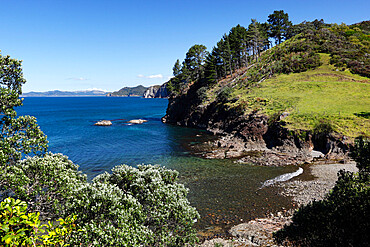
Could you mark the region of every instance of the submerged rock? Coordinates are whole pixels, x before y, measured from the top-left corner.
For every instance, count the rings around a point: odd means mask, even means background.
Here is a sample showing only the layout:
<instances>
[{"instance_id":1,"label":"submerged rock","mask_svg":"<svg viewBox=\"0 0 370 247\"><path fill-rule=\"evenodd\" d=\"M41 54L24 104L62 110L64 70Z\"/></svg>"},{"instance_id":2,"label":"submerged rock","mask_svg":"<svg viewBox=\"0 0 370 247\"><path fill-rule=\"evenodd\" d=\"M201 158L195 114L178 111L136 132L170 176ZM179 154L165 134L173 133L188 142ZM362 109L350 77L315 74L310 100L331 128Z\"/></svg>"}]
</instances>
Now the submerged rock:
<instances>
[{"instance_id":1,"label":"submerged rock","mask_svg":"<svg viewBox=\"0 0 370 247\"><path fill-rule=\"evenodd\" d=\"M112 122L108 120L103 120L99 121L93 125L100 126L108 126L112 125Z\"/></svg>"},{"instance_id":2,"label":"submerged rock","mask_svg":"<svg viewBox=\"0 0 370 247\"><path fill-rule=\"evenodd\" d=\"M137 124L141 124L145 122L148 122L148 120L138 119L134 119L127 122L128 123Z\"/></svg>"}]
</instances>

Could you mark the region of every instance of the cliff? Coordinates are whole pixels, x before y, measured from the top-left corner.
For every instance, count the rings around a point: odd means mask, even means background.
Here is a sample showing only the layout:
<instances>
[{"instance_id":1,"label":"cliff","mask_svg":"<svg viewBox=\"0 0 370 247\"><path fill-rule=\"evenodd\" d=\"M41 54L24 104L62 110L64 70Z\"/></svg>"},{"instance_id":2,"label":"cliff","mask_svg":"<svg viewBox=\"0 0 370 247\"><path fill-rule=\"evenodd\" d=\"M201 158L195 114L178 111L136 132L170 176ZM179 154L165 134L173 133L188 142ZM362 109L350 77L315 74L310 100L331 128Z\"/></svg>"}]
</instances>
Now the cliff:
<instances>
[{"instance_id":1,"label":"cliff","mask_svg":"<svg viewBox=\"0 0 370 247\"><path fill-rule=\"evenodd\" d=\"M144 93L143 96L145 98L167 98L168 96L168 94L167 85L165 84L161 85L150 86Z\"/></svg>"},{"instance_id":2,"label":"cliff","mask_svg":"<svg viewBox=\"0 0 370 247\"><path fill-rule=\"evenodd\" d=\"M328 29L303 33L264 52L247 66L239 68L227 76L211 82L204 77L180 86L181 91L171 95L166 115L162 118L163 122L183 126L201 128L218 135L218 140L207 144L203 155L212 158L227 158L238 157L240 162L268 165L297 164L312 161L311 151L315 150L323 152L327 159L346 159L354 138L360 135L370 135L370 123L368 109L370 102L370 84L369 73L365 64L369 64L369 59L366 55L370 51L368 43L363 42L363 46L353 43L353 39ZM338 54L342 54L342 63L338 62ZM360 64L357 68L355 64Z\"/></svg>"}]
</instances>

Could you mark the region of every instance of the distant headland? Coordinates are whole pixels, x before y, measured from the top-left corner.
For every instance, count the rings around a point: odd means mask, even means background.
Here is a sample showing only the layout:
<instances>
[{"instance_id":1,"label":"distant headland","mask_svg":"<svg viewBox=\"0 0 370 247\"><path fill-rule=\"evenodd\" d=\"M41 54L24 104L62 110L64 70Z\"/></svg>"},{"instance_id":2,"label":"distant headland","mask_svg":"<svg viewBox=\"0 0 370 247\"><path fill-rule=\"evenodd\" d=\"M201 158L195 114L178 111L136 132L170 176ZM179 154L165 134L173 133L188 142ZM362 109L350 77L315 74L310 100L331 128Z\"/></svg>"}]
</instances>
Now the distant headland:
<instances>
[{"instance_id":1,"label":"distant headland","mask_svg":"<svg viewBox=\"0 0 370 247\"><path fill-rule=\"evenodd\" d=\"M65 91L57 90L42 92L35 92L33 91L21 94L21 97L99 97L103 96L112 97L132 97L155 98L167 98L168 96L167 86L166 83L162 85L156 85L148 87L145 87L141 85L134 87L124 87L117 91L112 92L108 92L101 90L92 90L70 91Z\"/></svg>"}]
</instances>

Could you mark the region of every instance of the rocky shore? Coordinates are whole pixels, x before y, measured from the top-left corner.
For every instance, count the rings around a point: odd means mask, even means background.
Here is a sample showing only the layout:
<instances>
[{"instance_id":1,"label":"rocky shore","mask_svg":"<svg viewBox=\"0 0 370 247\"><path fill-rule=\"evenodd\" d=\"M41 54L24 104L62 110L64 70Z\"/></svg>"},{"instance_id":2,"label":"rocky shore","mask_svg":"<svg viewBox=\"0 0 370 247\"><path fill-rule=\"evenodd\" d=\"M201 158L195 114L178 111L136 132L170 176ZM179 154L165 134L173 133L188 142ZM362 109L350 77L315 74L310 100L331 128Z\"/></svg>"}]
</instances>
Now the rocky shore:
<instances>
[{"instance_id":1,"label":"rocky shore","mask_svg":"<svg viewBox=\"0 0 370 247\"><path fill-rule=\"evenodd\" d=\"M348 171L354 172L358 171L354 162L350 162L346 164L333 164L317 163L310 166L307 172L314 178L310 180L302 180L300 176L290 181L279 183L274 185L281 189L280 193L284 196L288 197L299 206L308 204L311 200L321 200L333 187L337 179L337 174L339 170L344 169ZM218 238L206 241L199 246L203 247L224 246L275 246L272 237L272 233L280 229L286 224L290 222L291 216L294 211L292 210L286 212L280 212L275 215L270 215L269 217L252 220L251 221L234 226L229 231L232 239L224 239Z\"/></svg>"},{"instance_id":2,"label":"rocky shore","mask_svg":"<svg viewBox=\"0 0 370 247\"><path fill-rule=\"evenodd\" d=\"M351 162L347 164L318 164L311 166L310 172L315 178L309 181L295 180L275 185L282 188L281 194L285 196L292 197L292 200L297 203L298 206L307 204L313 200L319 200L323 199L326 194L333 188L337 179L337 174L339 170L343 169L347 171L356 172L358 171L354 162Z\"/></svg>"}]
</instances>

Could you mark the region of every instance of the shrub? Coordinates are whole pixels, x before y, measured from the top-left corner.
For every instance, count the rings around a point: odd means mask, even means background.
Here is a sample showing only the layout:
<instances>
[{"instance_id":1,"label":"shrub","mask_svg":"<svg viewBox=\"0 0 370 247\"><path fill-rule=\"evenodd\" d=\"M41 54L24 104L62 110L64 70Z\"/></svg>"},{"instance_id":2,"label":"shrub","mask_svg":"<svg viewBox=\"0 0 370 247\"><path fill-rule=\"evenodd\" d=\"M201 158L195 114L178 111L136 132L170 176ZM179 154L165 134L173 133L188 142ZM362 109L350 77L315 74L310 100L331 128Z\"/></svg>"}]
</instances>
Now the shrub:
<instances>
[{"instance_id":1,"label":"shrub","mask_svg":"<svg viewBox=\"0 0 370 247\"><path fill-rule=\"evenodd\" d=\"M73 246L81 245L86 246L92 245L95 246L132 246L147 245L152 238L151 233L144 225L144 215L141 206L135 198L121 190L115 185L97 182L86 183L75 191L66 204L67 210L67 214L76 213L78 216L76 223L78 229L83 230L73 232L69 243Z\"/></svg>"},{"instance_id":2,"label":"shrub","mask_svg":"<svg viewBox=\"0 0 370 247\"><path fill-rule=\"evenodd\" d=\"M27 203L23 201L8 197L0 205L0 243L4 246L33 246L37 245L50 246L67 246L66 243L75 227L74 222L77 216L69 216L65 219L67 220L59 219L59 223L56 227L50 222L46 225L40 225L39 213L26 213L27 209Z\"/></svg>"},{"instance_id":3,"label":"shrub","mask_svg":"<svg viewBox=\"0 0 370 247\"><path fill-rule=\"evenodd\" d=\"M327 119L320 119L314 126L314 134L320 135L321 134L329 134L334 131L334 129L331 122Z\"/></svg>"},{"instance_id":4,"label":"shrub","mask_svg":"<svg viewBox=\"0 0 370 247\"><path fill-rule=\"evenodd\" d=\"M105 173L95 178L93 183L101 183L118 188L128 196L134 199L138 204L136 212L144 217L143 225L150 236L145 244L149 246L182 246L186 243L191 244L197 241L195 231L192 227L199 215L194 207L190 206L189 202L186 198L187 190L182 184L177 183L178 172L166 169L162 167L149 165L147 166L140 165L136 168L125 165L121 165L112 169L112 174Z\"/></svg>"},{"instance_id":5,"label":"shrub","mask_svg":"<svg viewBox=\"0 0 370 247\"><path fill-rule=\"evenodd\" d=\"M370 142L369 138L363 137L359 137L355 139L355 144L354 149L351 153L351 157L356 161L356 164L361 174L362 173L370 173Z\"/></svg>"},{"instance_id":6,"label":"shrub","mask_svg":"<svg viewBox=\"0 0 370 247\"><path fill-rule=\"evenodd\" d=\"M64 203L67 198L71 196L71 192L86 181L86 176L78 171L78 166L73 164L65 155L48 153L43 157L30 157L18 162L12 166L6 167L0 175L0 179L3 183L3 187L6 191L3 196L13 193L20 199L27 202L29 206L29 211L35 211L40 212L43 218L53 219L59 215L64 209Z\"/></svg>"}]
</instances>

